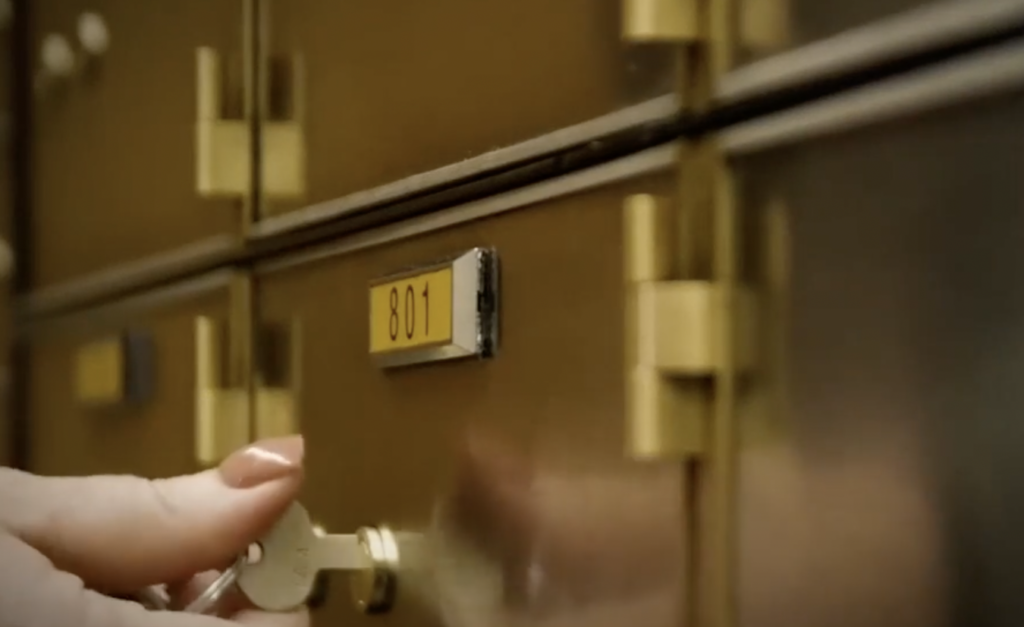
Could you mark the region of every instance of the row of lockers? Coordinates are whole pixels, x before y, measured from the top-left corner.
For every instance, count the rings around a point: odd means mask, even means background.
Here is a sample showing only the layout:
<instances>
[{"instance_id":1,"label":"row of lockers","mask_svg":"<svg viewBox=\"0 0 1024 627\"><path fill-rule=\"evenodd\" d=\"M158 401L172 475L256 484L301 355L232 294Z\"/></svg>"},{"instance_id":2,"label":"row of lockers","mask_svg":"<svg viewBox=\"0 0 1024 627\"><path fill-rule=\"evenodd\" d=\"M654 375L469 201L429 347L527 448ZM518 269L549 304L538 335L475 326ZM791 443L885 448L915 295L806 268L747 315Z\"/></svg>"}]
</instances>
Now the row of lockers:
<instances>
[{"instance_id":1,"label":"row of lockers","mask_svg":"<svg viewBox=\"0 0 1024 627\"><path fill-rule=\"evenodd\" d=\"M36 96L33 108L32 283L35 289L50 288L183 249L194 250L239 235L243 222L238 195L246 177L229 154L245 110L246 23L263 33L260 57L268 65L262 93L261 131L267 176L257 218L264 220L465 160L673 92L677 45L623 38L632 25L630 14L658 1L582 0L483 3L467 0L391 5L378 2L178 1L154 5L120 0L82 1L53 0L29 4ZM828 3L805 0L744 0L736 5L738 74L755 62L894 15L919 24L919 32L950 30L954 15L936 21L923 0ZM978 11L988 28L1005 25L1020 7L997 1ZM861 53L872 54L871 46L860 42ZM959 11L966 24L972 12Z\"/></svg>"},{"instance_id":2,"label":"row of lockers","mask_svg":"<svg viewBox=\"0 0 1024 627\"><path fill-rule=\"evenodd\" d=\"M604 523L581 527L588 550L565 572L547 572L574 595L561 615L594 625L578 608L599 605L610 624L676 625L685 586L687 507L701 501L676 460L638 465L627 454L627 319L625 206L639 195L674 199L688 188L672 143L556 178L363 232L244 268L217 270L61 318L21 322L26 352L24 462L40 474L130 473L156 477L191 472L217 456L206 399L246 381L258 407L240 427L242 440L298 429L306 436L308 474L303 501L324 527L341 532L382 521L400 530L430 527L438 495L451 487L467 433L484 434L533 470L535 509ZM746 252L741 278L786 310L781 335L786 377L755 380L752 388L793 408L775 415L768 437L742 438L737 491L739 599L744 624L924 627L942 623L1019 625L1020 513L1009 497L1021 490L1017 421L1005 420L1020 404L1018 333L1020 249L1015 240L1024 190L1018 171L1024 55L1021 40L1012 40L716 133L716 144L727 152ZM338 197L585 120L669 89L636 67L637 91L623 85L635 47L619 43L618 4L551 3L410 5L404 14L378 3L314 3L308 0L272 5L274 50L306 55L307 186L302 200L268 205L272 213ZM195 46L237 50L242 11L221 4L170 2L162 18L135 4L110 2L87 7L105 16L113 42L89 82L72 80L38 102L34 250L38 286L51 286L238 229L236 202L203 200L195 193ZM375 316L372 291L379 280L483 247L497 257L495 343L486 359L424 361L413 367L392 367L373 352L376 331L398 338L430 314L425 286L408 284ZM846 6L793 2L789 46L907 7L884 2ZM337 584L316 616L319 623L478 624L437 615L438 606L401 600L387 617L362 617ZM58 20L43 1L34 27L39 37L71 27L85 7L62 3ZM501 472L479 474L481 493L505 495ZM956 576L967 565L986 590ZM739 403L741 414L763 412L763 403ZM224 35L202 32L216 17Z\"/></svg>"},{"instance_id":3,"label":"row of lockers","mask_svg":"<svg viewBox=\"0 0 1024 627\"><path fill-rule=\"evenodd\" d=\"M787 344L793 410L780 438L759 439L741 451L739 501L740 606L749 624L793 624L810 624L929 626L962 612L969 624L1015 624L1015 592L995 586L983 597L951 574L967 560L975 577L1014 582L1020 574L1018 508L1002 499L1020 489L1019 421L1005 420L1023 401L1016 375L1024 360L1014 341L1022 302L1020 248L1015 242L1024 190L1019 173L1022 51L1018 43L799 111L802 126L784 114L721 135L733 152L741 217L754 234L770 215L784 215L792 255L775 287L784 291L792 316ZM679 187L673 146L665 146L566 177L333 243L300 255L259 265L251 276L257 328L285 327L291 349L250 355L259 382L288 390L308 448L308 479L303 501L327 528L341 531L381 520L405 530L429 526L436 498L457 471L454 448L468 430L485 432L554 475L575 493L603 497L580 501L588 517L608 521L608 537L592 537L594 547L617 546L634 537L633 552L595 550L572 576L582 591L595 593L647 626L677 624L684 491L676 463L635 465L624 455L623 202L635 193L670 197ZM42 473L130 472L160 477L196 469L198 368L204 354L196 318L230 321L233 274L225 270L79 316L30 328L31 467ZM402 268L414 267L480 246L490 247L500 260L500 338L493 358L386 368L372 356L368 286ZM95 408L76 385L82 347L92 338L124 332L151 341L152 353L125 351L127 368L153 385L137 402ZM333 590L318 615L324 623L360 621L344 591ZM393 620L432 625L437 619L422 604L399 603ZM966 94L963 87L985 70L988 94ZM639 581L654 597L630 611ZM761 284L768 267L754 260L747 278Z\"/></svg>"}]
</instances>

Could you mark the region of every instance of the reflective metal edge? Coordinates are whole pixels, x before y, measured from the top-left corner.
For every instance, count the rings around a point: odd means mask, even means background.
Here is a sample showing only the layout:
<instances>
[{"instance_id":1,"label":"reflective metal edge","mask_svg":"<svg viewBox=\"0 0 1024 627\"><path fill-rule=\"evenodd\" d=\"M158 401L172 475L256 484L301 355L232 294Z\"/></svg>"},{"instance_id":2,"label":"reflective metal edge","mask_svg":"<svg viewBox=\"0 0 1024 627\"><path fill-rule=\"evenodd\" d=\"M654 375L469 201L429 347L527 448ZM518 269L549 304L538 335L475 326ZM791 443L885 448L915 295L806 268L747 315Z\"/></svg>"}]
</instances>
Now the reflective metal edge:
<instances>
[{"instance_id":1,"label":"reflective metal edge","mask_svg":"<svg viewBox=\"0 0 1024 627\"><path fill-rule=\"evenodd\" d=\"M810 104L739 125L722 131L721 144L730 155L739 156L781 147L803 141L836 134L937 108L1000 94L1024 84L1024 41L1017 41L978 53L884 81Z\"/></svg>"},{"instance_id":2,"label":"reflective metal edge","mask_svg":"<svg viewBox=\"0 0 1024 627\"><path fill-rule=\"evenodd\" d=\"M624 109L453 164L407 177L395 182L303 208L296 211L263 220L255 224L251 232L253 238L266 237L332 218L470 177L479 176L533 158L538 157L647 122L668 117L678 112L678 98L674 95L664 95Z\"/></svg>"},{"instance_id":3,"label":"reflective metal edge","mask_svg":"<svg viewBox=\"0 0 1024 627\"><path fill-rule=\"evenodd\" d=\"M887 60L930 50L942 45L1006 28L1014 24L1024 24L1024 0L947 0L941 3L923 6L876 22L751 63L733 71L722 80L717 93L718 99L724 103L733 102L796 84L810 82L816 79Z\"/></svg>"},{"instance_id":4,"label":"reflective metal edge","mask_svg":"<svg viewBox=\"0 0 1024 627\"><path fill-rule=\"evenodd\" d=\"M33 337L106 325L118 324L123 319L158 308L169 306L188 299L228 289L235 272L229 269L220 270L112 303L63 315L20 323L15 330L18 337Z\"/></svg>"},{"instance_id":5,"label":"reflective metal edge","mask_svg":"<svg viewBox=\"0 0 1024 627\"><path fill-rule=\"evenodd\" d=\"M258 263L254 269L258 274L265 275L323 259L359 251L510 211L524 208L549 200L669 168L676 163L676 144L670 144L648 150L575 173L521 188L513 191L397 223L347 236L306 253Z\"/></svg>"},{"instance_id":6,"label":"reflective metal edge","mask_svg":"<svg viewBox=\"0 0 1024 627\"><path fill-rule=\"evenodd\" d=\"M162 253L131 262L111 270L98 272L88 276L34 292L24 297L18 305L18 314L28 317L39 315L77 303L96 294L114 292L120 289L127 289L143 283L152 277L162 277L178 268L192 267L229 254L239 249L240 244L235 237L228 235L219 235L196 242L166 253Z\"/></svg>"},{"instance_id":7,"label":"reflective metal edge","mask_svg":"<svg viewBox=\"0 0 1024 627\"><path fill-rule=\"evenodd\" d=\"M374 285L385 284L403 276L428 272L432 269L451 267L453 272L452 311L453 328L450 341L444 344L390 352L374 355L373 360L380 368L393 368L425 363L473 357L484 359L492 357L497 347L499 282L497 250L478 246L446 262L388 276L375 281ZM478 306L482 298L490 304L485 311Z\"/></svg>"}]
</instances>

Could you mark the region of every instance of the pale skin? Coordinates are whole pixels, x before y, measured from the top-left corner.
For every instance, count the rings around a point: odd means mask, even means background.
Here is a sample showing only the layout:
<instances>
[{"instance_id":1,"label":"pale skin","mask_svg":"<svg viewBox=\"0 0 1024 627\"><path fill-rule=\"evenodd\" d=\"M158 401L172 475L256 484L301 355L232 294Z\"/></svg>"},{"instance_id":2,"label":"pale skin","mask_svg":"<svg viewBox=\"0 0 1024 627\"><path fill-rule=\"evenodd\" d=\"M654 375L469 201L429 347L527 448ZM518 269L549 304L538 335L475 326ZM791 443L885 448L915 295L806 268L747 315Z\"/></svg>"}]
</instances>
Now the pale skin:
<instances>
[{"instance_id":1,"label":"pale skin","mask_svg":"<svg viewBox=\"0 0 1024 627\"><path fill-rule=\"evenodd\" d=\"M153 481L127 476L101 476L77 478L47 478L0 468L0 627L227 627L233 624L273 627L308 627L308 613L273 614L256 611L238 597L227 599L216 616L202 616L173 611L148 611L139 604L116 599L153 584L169 584L176 607L183 604L209 581L215 570L223 569L270 527L296 496L302 482L300 441L293 439L284 447L251 448L237 453L227 466L193 475ZM290 449L291 457L280 454L283 449Z\"/></svg>"}]
</instances>

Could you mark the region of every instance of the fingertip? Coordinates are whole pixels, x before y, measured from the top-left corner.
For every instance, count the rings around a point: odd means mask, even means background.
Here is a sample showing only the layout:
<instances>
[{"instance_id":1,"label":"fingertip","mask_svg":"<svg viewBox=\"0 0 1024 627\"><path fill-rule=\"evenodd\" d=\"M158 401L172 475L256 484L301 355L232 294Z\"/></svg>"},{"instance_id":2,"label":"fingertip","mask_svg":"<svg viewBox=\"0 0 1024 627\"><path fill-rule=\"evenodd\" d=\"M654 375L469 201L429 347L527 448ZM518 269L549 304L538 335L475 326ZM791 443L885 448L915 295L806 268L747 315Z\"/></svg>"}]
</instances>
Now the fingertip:
<instances>
[{"instance_id":1,"label":"fingertip","mask_svg":"<svg viewBox=\"0 0 1024 627\"><path fill-rule=\"evenodd\" d=\"M222 479L226 485L233 488L246 489L281 480L294 478L302 474L305 450L303 437L299 434L285 437L262 440L236 451L222 462L219 468Z\"/></svg>"}]
</instances>

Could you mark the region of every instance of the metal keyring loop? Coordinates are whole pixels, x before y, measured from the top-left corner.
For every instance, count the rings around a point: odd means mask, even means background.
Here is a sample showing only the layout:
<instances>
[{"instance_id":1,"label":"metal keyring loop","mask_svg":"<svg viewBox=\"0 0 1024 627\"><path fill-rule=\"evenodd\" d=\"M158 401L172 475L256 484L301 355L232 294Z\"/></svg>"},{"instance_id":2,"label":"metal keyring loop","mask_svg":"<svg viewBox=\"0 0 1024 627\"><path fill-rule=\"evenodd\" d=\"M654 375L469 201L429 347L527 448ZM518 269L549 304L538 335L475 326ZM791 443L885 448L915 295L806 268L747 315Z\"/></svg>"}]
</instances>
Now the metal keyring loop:
<instances>
[{"instance_id":1,"label":"metal keyring loop","mask_svg":"<svg viewBox=\"0 0 1024 627\"><path fill-rule=\"evenodd\" d=\"M151 586L140 590L138 593L128 598L133 599L147 609L153 611L165 611L169 609L169 605L165 596L159 586Z\"/></svg>"},{"instance_id":2,"label":"metal keyring loop","mask_svg":"<svg viewBox=\"0 0 1024 627\"><path fill-rule=\"evenodd\" d=\"M237 581L243 568L247 562L247 555L241 555L231 567L226 570L194 600L185 608L183 612L198 614L206 614L214 608Z\"/></svg>"}]
</instances>

